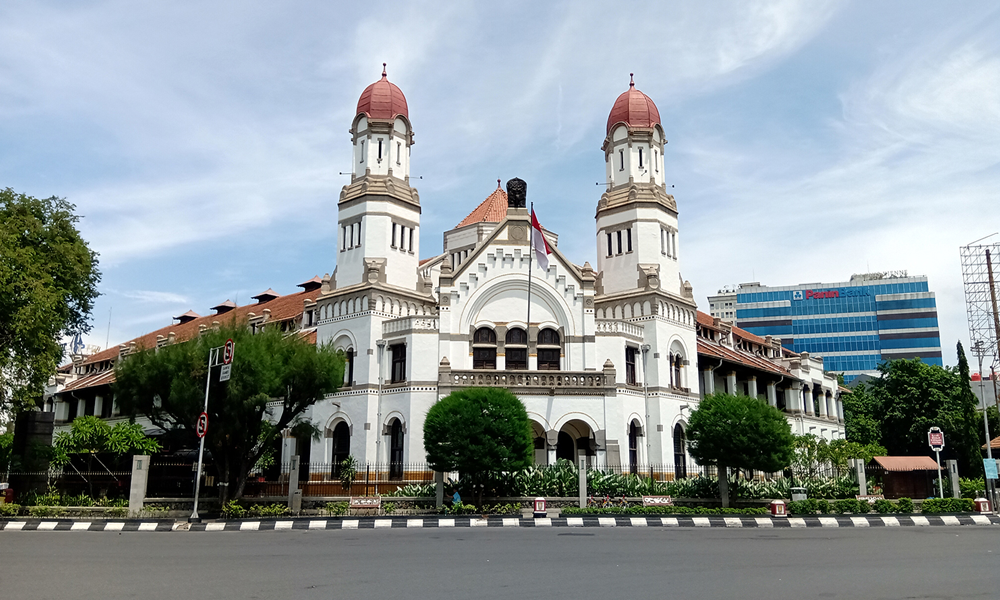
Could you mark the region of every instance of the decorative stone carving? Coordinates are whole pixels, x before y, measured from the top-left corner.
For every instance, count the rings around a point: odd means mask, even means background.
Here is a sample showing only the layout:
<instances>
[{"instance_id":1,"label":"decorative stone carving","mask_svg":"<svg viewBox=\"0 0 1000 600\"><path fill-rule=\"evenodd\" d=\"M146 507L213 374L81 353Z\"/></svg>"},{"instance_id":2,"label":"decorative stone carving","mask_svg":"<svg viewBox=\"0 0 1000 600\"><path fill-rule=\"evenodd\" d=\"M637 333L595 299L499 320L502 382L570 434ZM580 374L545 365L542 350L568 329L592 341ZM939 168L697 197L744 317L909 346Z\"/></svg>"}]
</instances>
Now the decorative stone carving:
<instances>
[{"instance_id":1,"label":"decorative stone carving","mask_svg":"<svg viewBox=\"0 0 1000 600\"><path fill-rule=\"evenodd\" d=\"M527 227L519 225L515 225L510 227L510 238L515 241L523 241L527 239Z\"/></svg>"},{"instance_id":2,"label":"decorative stone carving","mask_svg":"<svg viewBox=\"0 0 1000 600\"><path fill-rule=\"evenodd\" d=\"M526 191L527 185L525 181L515 177L507 182L508 208L526 208Z\"/></svg>"}]
</instances>

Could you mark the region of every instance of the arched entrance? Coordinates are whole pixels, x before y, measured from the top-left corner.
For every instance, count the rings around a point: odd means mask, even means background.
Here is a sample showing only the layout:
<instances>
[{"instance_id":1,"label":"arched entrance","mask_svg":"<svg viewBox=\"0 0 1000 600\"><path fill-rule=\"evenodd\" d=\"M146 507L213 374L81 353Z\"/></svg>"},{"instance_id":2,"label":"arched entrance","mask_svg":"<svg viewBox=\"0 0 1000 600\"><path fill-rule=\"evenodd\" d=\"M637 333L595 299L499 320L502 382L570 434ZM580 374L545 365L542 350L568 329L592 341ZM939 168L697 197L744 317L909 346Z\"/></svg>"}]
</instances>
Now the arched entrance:
<instances>
[{"instance_id":1,"label":"arched entrance","mask_svg":"<svg viewBox=\"0 0 1000 600\"><path fill-rule=\"evenodd\" d=\"M548 461L547 443L544 426L532 420L531 425L534 453L534 464L539 465L546 465Z\"/></svg>"},{"instance_id":2,"label":"arched entrance","mask_svg":"<svg viewBox=\"0 0 1000 600\"><path fill-rule=\"evenodd\" d=\"M596 444L593 432L589 425L580 420L571 420L564 424L559 432L556 459L564 458L578 464L580 457L587 457L589 465L596 453Z\"/></svg>"}]
</instances>

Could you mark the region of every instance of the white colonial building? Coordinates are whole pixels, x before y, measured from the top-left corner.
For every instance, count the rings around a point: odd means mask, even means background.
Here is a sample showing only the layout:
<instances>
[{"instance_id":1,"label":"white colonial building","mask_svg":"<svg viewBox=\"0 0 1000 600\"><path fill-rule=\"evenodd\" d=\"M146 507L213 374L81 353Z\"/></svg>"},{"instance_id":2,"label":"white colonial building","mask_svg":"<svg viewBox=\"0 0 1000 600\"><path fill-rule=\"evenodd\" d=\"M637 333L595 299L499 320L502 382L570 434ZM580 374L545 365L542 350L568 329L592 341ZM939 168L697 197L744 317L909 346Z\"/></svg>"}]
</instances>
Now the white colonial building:
<instances>
[{"instance_id":1,"label":"white colonial building","mask_svg":"<svg viewBox=\"0 0 1000 600\"><path fill-rule=\"evenodd\" d=\"M351 127L353 171L338 200L336 270L298 285L303 291L282 295L269 289L244 306L222 301L205 317L189 310L172 324L114 348L78 355L54 377L43 405L61 429L82 414L121 420L111 389L114 362L136 350L182 342L218 325L220 317L244 319L252 329L269 326L344 350L349 359L343 389L314 405L306 416L324 433L319 439L286 437L282 452L286 461L294 453L310 464L338 463L351 454L361 463L389 465L390 475L402 475L405 465L425 462L422 433L425 414L438 399L465 386L498 386L510 389L523 401L533 424L536 463L584 458L593 466L633 469L640 465L684 475L688 461L685 439L686 419L704 394L718 390L758 397L785 412L796 433L815 433L830 440L843 436L843 412L835 377L823 373L821 361L781 349L780 341L760 338L697 311L691 285L681 277L678 206L664 185L666 139L655 103L631 84L612 104L603 144L608 188L595 202L597 266L575 263L558 249L558 234L544 230L552 250L546 270L532 262L530 214L522 194L505 192L500 185L452 230L445 232L442 254L420 261L421 201L409 178L410 153L415 139L404 94L384 74L362 92ZM547 225L557 228L553 204L540 199ZM512 192L525 182L511 180Z\"/></svg>"}]
</instances>

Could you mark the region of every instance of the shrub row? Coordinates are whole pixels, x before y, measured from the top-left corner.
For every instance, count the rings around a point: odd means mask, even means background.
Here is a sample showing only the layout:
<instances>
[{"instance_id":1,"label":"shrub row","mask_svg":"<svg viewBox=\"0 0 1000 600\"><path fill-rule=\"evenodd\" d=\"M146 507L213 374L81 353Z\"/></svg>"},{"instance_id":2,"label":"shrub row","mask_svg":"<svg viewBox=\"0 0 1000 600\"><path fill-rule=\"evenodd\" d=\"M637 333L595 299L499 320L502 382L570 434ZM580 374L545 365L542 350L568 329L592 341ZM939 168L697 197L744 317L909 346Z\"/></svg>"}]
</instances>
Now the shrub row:
<instances>
[{"instance_id":1,"label":"shrub row","mask_svg":"<svg viewBox=\"0 0 1000 600\"><path fill-rule=\"evenodd\" d=\"M975 504L973 499L967 498L936 498L925 500L922 505L922 512L927 513L972 512L975 508Z\"/></svg>"},{"instance_id":2,"label":"shrub row","mask_svg":"<svg viewBox=\"0 0 1000 600\"><path fill-rule=\"evenodd\" d=\"M648 514L681 515L761 515L768 514L769 509L764 507L741 508L728 508L672 506L656 506L650 507L637 506L633 507L614 507L602 508L592 507L588 508L568 507L561 509L561 515L625 515Z\"/></svg>"},{"instance_id":3,"label":"shrub row","mask_svg":"<svg viewBox=\"0 0 1000 600\"><path fill-rule=\"evenodd\" d=\"M826 500L810 499L787 503L787 513L805 515L814 514L865 514L872 512L880 514L908 514L914 512L914 502L908 498L901 498L897 501L883 499L877 500L871 505L866 501L854 499L842 499L831 502ZM926 513L943 512L967 512L975 509L972 500L962 499L932 499L924 501L922 510Z\"/></svg>"},{"instance_id":4,"label":"shrub row","mask_svg":"<svg viewBox=\"0 0 1000 600\"><path fill-rule=\"evenodd\" d=\"M288 510L287 506L275 503L270 505L256 504L245 506L238 500L230 500L222 507L222 517L229 519L233 518L256 517L281 516L287 514Z\"/></svg>"},{"instance_id":5,"label":"shrub row","mask_svg":"<svg viewBox=\"0 0 1000 600\"><path fill-rule=\"evenodd\" d=\"M67 508L62 506L51 506L47 505L29 506L23 506L18 504L6 503L0 505L0 517L15 517L24 514L29 516L38 518L59 517L63 516L67 513ZM108 517L120 518L127 516L128 512L127 507L121 506L109 507L103 512L103 516Z\"/></svg>"}]
</instances>

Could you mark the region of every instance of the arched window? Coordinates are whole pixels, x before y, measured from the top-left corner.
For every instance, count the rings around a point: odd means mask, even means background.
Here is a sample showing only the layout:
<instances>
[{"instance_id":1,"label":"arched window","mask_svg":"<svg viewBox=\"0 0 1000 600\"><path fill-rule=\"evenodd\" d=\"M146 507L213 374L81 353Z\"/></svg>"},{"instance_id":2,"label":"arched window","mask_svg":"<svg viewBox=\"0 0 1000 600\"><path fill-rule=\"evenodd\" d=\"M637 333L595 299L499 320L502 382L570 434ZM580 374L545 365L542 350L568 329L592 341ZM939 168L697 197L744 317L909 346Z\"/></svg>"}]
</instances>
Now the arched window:
<instances>
[{"instance_id":1,"label":"arched window","mask_svg":"<svg viewBox=\"0 0 1000 600\"><path fill-rule=\"evenodd\" d=\"M481 327L475 331L473 339L473 369L496 369L496 336L495 331L487 327Z\"/></svg>"},{"instance_id":2,"label":"arched window","mask_svg":"<svg viewBox=\"0 0 1000 600\"><path fill-rule=\"evenodd\" d=\"M673 433L675 478L686 478L686 439L684 429L679 422L675 427Z\"/></svg>"},{"instance_id":3,"label":"arched window","mask_svg":"<svg viewBox=\"0 0 1000 600\"><path fill-rule=\"evenodd\" d=\"M390 439L389 450L389 477L396 480L402 479L403 475L404 439L404 433L401 421L394 418L389 428Z\"/></svg>"},{"instance_id":4,"label":"arched window","mask_svg":"<svg viewBox=\"0 0 1000 600\"><path fill-rule=\"evenodd\" d=\"M511 370L525 370L528 368L527 363L527 336L525 330L518 328L512 328L507 331L505 338L505 347L506 369Z\"/></svg>"},{"instance_id":5,"label":"arched window","mask_svg":"<svg viewBox=\"0 0 1000 600\"><path fill-rule=\"evenodd\" d=\"M345 379L344 386L349 387L353 385L354 377L354 362L355 352L352 348L348 348L346 351Z\"/></svg>"},{"instance_id":6,"label":"arched window","mask_svg":"<svg viewBox=\"0 0 1000 600\"><path fill-rule=\"evenodd\" d=\"M672 373L673 385L677 387L682 387L681 378L682 359L680 354L675 354L673 358L673 366Z\"/></svg>"},{"instance_id":7,"label":"arched window","mask_svg":"<svg viewBox=\"0 0 1000 600\"><path fill-rule=\"evenodd\" d=\"M561 353L560 338L558 332L552 329L544 329L539 331L537 348L538 370L560 370L560 357Z\"/></svg>"},{"instance_id":8,"label":"arched window","mask_svg":"<svg viewBox=\"0 0 1000 600\"><path fill-rule=\"evenodd\" d=\"M332 455L331 459L332 465L332 474L333 478L339 478L341 471L341 463L350 456L350 428L346 422L340 421L334 429L331 440L332 444Z\"/></svg>"},{"instance_id":9,"label":"arched window","mask_svg":"<svg viewBox=\"0 0 1000 600\"><path fill-rule=\"evenodd\" d=\"M631 474L638 474L639 452L639 444L638 439L640 436L639 427L636 421L631 421L629 428L629 469Z\"/></svg>"}]
</instances>

